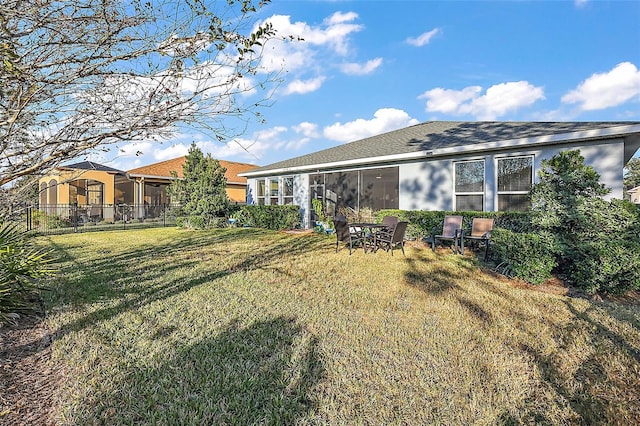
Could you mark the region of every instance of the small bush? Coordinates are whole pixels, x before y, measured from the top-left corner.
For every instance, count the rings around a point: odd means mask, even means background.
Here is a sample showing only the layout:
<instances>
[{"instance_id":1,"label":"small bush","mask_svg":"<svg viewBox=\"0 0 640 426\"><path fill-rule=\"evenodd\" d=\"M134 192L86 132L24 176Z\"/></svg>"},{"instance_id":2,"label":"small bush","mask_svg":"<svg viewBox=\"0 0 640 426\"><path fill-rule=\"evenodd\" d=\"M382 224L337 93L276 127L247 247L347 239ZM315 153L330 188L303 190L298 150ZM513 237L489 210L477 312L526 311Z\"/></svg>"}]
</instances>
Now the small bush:
<instances>
[{"instance_id":1,"label":"small bush","mask_svg":"<svg viewBox=\"0 0 640 426\"><path fill-rule=\"evenodd\" d=\"M551 277L551 272L556 265L555 256L555 245L552 237L548 234L520 233L505 229L497 228L492 233L491 257L495 264L496 271L510 277L517 277L533 284L539 284Z\"/></svg>"},{"instance_id":2,"label":"small bush","mask_svg":"<svg viewBox=\"0 0 640 426\"><path fill-rule=\"evenodd\" d=\"M581 260L569 262L566 267L568 275L573 284L591 294L598 292L614 294L621 294L631 290L640 290L640 243L621 244L619 240L612 239L608 240L600 239L583 243L574 248L571 258Z\"/></svg>"},{"instance_id":3,"label":"small bush","mask_svg":"<svg viewBox=\"0 0 640 426\"><path fill-rule=\"evenodd\" d=\"M233 217L238 220L237 225L242 226L248 226L276 230L291 229L299 227L301 222L299 207L294 205L245 205L240 207L238 211L233 213Z\"/></svg>"},{"instance_id":4,"label":"small bush","mask_svg":"<svg viewBox=\"0 0 640 426\"><path fill-rule=\"evenodd\" d=\"M55 270L48 265L52 260L49 252L33 247L28 239L26 234L17 230L15 225L3 225L0 229L0 323L5 323L11 320L12 314L31 311L34 307L34 303L38 298L38 279L54 275Z\"/></svg>"},{"instance_id":5,"label":"small bush","mask_svg":"<svg viewBox=\"0 0 640 426\"><path fill-rule=\"evenodd\" d=\"M203 216L195 215L188 216L180 216L176 218L176 226L180 228L191 229L206 229L207 225Z\"/></svg>"}]
</instances>

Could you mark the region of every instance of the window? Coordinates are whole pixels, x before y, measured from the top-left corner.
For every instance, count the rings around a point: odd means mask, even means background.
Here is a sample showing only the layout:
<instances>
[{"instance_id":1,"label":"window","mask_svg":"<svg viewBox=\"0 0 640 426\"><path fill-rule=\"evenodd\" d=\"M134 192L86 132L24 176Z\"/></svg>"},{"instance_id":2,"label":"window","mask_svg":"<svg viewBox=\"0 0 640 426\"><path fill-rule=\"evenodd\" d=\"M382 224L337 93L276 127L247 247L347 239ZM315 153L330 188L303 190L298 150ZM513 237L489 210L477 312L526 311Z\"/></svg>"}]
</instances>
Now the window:
<instances>
[{"instance_id":1,"label":"window","mask_svg":"<svg viewBox=\"0 0 640 426\"><path fill-rule=\"evenodd\" d=\"M375 211L382 209L397 209L399 205L399 167L387 167L383 168L325 173L310 175L309 186L311 199L317 198L323 201L327 214L331 216L343 212L347 209L359 210L368 209Z\"/></svg>"},{"instance_id":2,"label":"window","mask_svg":"<svg viewBox=\"0 0 640 426\"><path fill-rule=\"evenodd\" d=\"M48 204L47 199L47 184L43 181L40 185L40 195L39 193L40 201L40 205L43 207Z\"/></svg>"},{"instance_id":3,"label":"window","mask_svg":"<svg viewBox=\"0 0 640 426\"><path fill-rule=\"evenodd\" d=\"M279 197L279 184L277 178L274 178L269 180L269 188L270 188L269 192L270 200L269 204L272 205L278 205Z\"/></svg>"},{"instance_id":4,"label":"window","mask_svg":"<svg viewBox=\"0 0 640 426\"><path fill-rule=\"evenodd\" d=\"M498 198L498 211L504 211L510 210L521 211L526 210L530 206L530 202L528 194L532 186L533 178L533 156L527 156L521 157L504 158L498 159L497 170L497 180L498 186L497 190Z\"/></svg>"},{"instance_id":5,"label":"window","mask_svg":"<svg viewBox=\"0 0 640 426\"><path fill-rule=\"evenodd\" d=\"M397 209L399 206L399 167L391 167L387 168L363 170L361 172L359 198L360 208L369 208L373 211L384 209Z\"/></svg>"},{"instance_id":6,"label":"window","mask_svg":"<svg viewBox=\"0 0 640 426\"><path fill-rule=\"evenodd\" d=\"M49 181L48 192L48 204L50 205L54 204L58 204L57 191L57 180L53 179Z\"/></svg>"},{"instance_id":7,"label":"window","mask_svg":"<svg viewBox=\"0 0 640 426\"><path fill-rule=\"evenodd\" d=\"M286 205L293 205L293 198L294 192L293 177L284 177L283 180L283 204Z\"/></svg>"},{"instance_id":8,"label":"window","mask_svg":"<svg viewBox=\"0 0 640 426\"><path fill-rule=\"evenodd\" d=\"M264 205L265 203L266 186L266 182L265 179L261 179L257 180L257 192L256 196L258 205Z\"/></svg>"},{"instance_id":9,"label":"window","mask_svg":"<svg viewBox=\"0 0 640 426\"><path fill-rule=\"evenodd\" d=\"M87 203L94 205L103 205L103 187L104 185L100 182L91 180L87 180Z\"/></svg>"},{"instance_id":10,"label":"window","mask_svg":"<svg viewBox=\"0 0 640 426\"><path fill-rule=\"evenodd\" d=\"M454 188L455 210L460 211L484 211L484 173L485 169L484 160L475 160L473 161L454 162Z\"/></svg>"}]
</instances>

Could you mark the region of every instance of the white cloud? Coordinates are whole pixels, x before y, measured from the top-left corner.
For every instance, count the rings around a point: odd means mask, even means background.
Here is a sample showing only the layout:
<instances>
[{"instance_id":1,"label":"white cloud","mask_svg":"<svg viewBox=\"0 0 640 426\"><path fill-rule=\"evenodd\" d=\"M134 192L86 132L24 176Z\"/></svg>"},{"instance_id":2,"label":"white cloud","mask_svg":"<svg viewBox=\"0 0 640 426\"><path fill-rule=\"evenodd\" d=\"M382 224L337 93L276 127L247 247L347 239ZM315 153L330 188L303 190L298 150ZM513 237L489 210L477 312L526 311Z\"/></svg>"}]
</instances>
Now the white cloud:
<instances>
[{"instance_id":1,"label":"white cloud","mask_svg":"<svg viewBox=\"0 0 640 426\"><path fill-rule=\"evenodd\" d=\"M354 12L350 12L344 13L338 11L328 18L325 19L325 23L330 26L352 21L358 18L358 14Z\"/></svg>"},{"instance_id":2,"label":"white cloud","mask_svg":"<svg viewBox=\"0 0 640 426\"><path fill-rule=\"evenodd\" d=\"M142 155L150 153L153 147L153 143L149 141L145 141L141 142L134 142L118 147L118 157L133 157Z\"/></svg>"},{"instance_id":3,"label":"white cloud","mask_svg":"<svg viewBox=\"0 0 640 426\"><path fill-rule=\"evenodd\" d=\"M430 42L432 38L441 31L437 28L430 31L426 32L415 38L410 37L406 39L406 42L411 45L418 47L422 47Z\"/></svg>"},{"instance_id":4,"label":"white cloud","mask_svg":"<svg viewBox=\"0 0 640 426\"><path fill-rule=\"evenodd\" d=\"M321 86L325 79L325 77L321 76L308 80L295 80L288 84L284 90L283 94L302 94L312 92L318 90Z\"/></svg>"},{"instance_id":5,"label":"white cloud","mask_svg":"<svg viewBox=\"0 0 640 426\"><path fill-rule=\"evenodd\" d=\"M344 142L349 142L416 124L420 121L410 117L405 111L392 108L384 108L376 111L373 118L369 120L359 119L345 123L338 123L325 127L323 133L326 138L333 140Z\"/></svg>"},{"instance_id":6,"label":"white cloud","mask_svg":"<svg viewBox=\"0 0 640 426\"><path fill-rule=\"evenodd\" d=\"M429 90L418 98L427 99L426 112L437 112L456 115L471 115L480 120L494 120L501 116L525 106L529 106L539 100L544 99L544 91L542 87L537 87L525 81L517 81L497 84L488 88L485 94L481 95L482 90L481 86L470 86L459 91L439 88Z\"/></svg>"},{"instance_id":7,"label":"white cloud","mask_svg":"<svg viewBox=\"0 0 640 426\"><path fill-rule=\"evenodd\" d=\"M366 75L371 73L377 69L383 62L382 58L377 58L370 60L363 64L355 63L346 63L340 66L342 70L345 74L356 75Z\"/></svg>"},{"instance_id":8,"label":"white cloud","mask_svg":"<svg viewBox=\"0 0 640 426\"><path fill-rule=\"evenodd\" d=\"M574 0L574 3L576 7L581 8L585 6L588 2L588 0Z\"/></svg>"},{"instance_id":9,"label":"white cloud","mask_svg":"<svg viewBox=\"0 0 640 426\"><path fill-rule=\"evenodd\" d=\"M268 41L262 50L260 64L264 71L271 72L287 72L292 83L281 86L282 94L308 93L319 88L327 69L335 67L336 62L343 62L345 56L355 57L351 43L351 36L365 28L361 25L353 22L359 17L355 12L337 12L327 18L320 24L314 25L298 21L292 22L290 16L284 15L274 15L260 23L269 22L277 32L278 37ZM357 73L371 72L378 64L375 59L357 67L347 68Z\"/></svg>"},{"instance_id":10,"label":"white cloud","mask_svg":"<svg viewBox=\"0 0 640 426\"><path fill-rule=\"evenodd\" d=\"M156 162L158 162L176 158L187 155L190 144L182 143L177 144L173 144L165 148L154 151L152 155Z\"/></svg>"},{"instance_id":11,"label":"white cloud","mask_svg":"<svg viewBox=\"0 0 640 426\"><path fill-rule=\"evenodd\" d=\"M291 17L286 15L274 15L263 22L270 22L277 31L278 37L285 37L284 41L270 40L264 49L261 64L271 71L279 69L284 62L286 70L291 71L304 69L315 63L317 49L327 48L332 52L341 56L346 56L350 52L349 36L353 33L363 30L363 25L348 23L358 18L357 14L352 12L346 13L337 12L330 17L324 20L321 25L313 26L305 22L291 22Z\"/></svg>"},{"instance_id":12,"label":"white cloud","mask_svg":"<svg viewBox=\"0 0 640 426\"><path fill-rule=\"evenodd\" d=\"M432 112L453 113L457 113L461 105L465 102L476 98L483 89L479 86L470 86L460 91L449 89L436 88L428 91L419 97L419 99L427 99L426 110Z\"/></svg>"},{"instance_id":13,"label":"white cloud","mask_svg":"<svg viewBox=\"0 0 640 426\"><path fill-rule=\"evenodd\" d=\"M293 126L293 130L297 133L303 134L305 136L309 138L315 138L319 137L318 129L318 125L315 123L303 122L295 126Z\"/></svg>"},{"instance_id":14,"label":"white cloud","mask_svg":"<svg viewBox=\"0 0 640 426\"><path fill-rule=\"evenodd\" d=\"M635 98L640 100L640 72L636 66L629 62L624 62L615 66L611 71L604 73L595 73L579 84L577 88L573 89L562 97L562 102L570 104L577 103L580 109L586 111L603 109L620 105Z\"/></svg>"}]
</instances>

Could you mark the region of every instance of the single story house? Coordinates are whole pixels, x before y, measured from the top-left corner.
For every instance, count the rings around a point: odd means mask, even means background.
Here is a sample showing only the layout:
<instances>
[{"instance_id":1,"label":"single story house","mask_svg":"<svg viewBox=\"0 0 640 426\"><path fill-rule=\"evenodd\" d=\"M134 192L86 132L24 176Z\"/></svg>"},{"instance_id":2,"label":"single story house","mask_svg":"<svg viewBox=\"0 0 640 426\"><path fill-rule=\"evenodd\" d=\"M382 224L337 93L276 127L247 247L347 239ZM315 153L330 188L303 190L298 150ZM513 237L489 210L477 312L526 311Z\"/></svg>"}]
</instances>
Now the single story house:
<instances>
[{"instance_id":1,"label":"single story house","mask_svg":"<svg viewBox=\"0 0 640 426\"><path fill-rule=\"evenodd\" d=\"M528 207L528 194L541 167L541 162L565 150L579 149L587 164L593 166L601 177L601 182L612 189L610 198L623 198L623 167L640 147L640 122L433 122L423 123L257 168L240 174L247 178L247 204L295 204L300 206L305 227L311 227L315 218L311 206L311 199L321 199L329 216L343 208L380 210L389 208L406 210L489 211L522 210Z\"/></svg>"},{"instance_id":2,"label":"single story house","mask_svg":"<svg viewBox=\"0 0 640 426\"><path fill-rule=\"evenodd\" d=\"M126 212L132 218L145 218L152 217L161 211L164 205L172 203L166 191L173 178L172 172L176 173L178 178L183 178L182 167L186 160L185 156L125 171L119 170L90 161L86 161L59 167L39 180L40 189L39 196L40 209L50 214L65 216L69 215L69 205L76 204L82 208L82 213L87 219L111 221L118 219L118 205L127 205ZM256 169L256 165L219 160L221 166L226 168L225 176L227 180L227 195L233 203L244 203L246 199L246 178L238 174Z\"/></svg>"},{"instance_id":3,"label":"single story house","mask_svg":"<svg viewBox=\"0 0 640 426\"><path fill-rule=\"evenodd\" d=\"M141 204L145 202L157 205L167 203L168 199L166 192L166 187L170 184L172 177L172 172L175 172L180 179L184 177L182 168L186 161L186 157L181 157L152 164L130 170L126 172L127 176L133 183L135 187L134 193L136 204ZM231 203L244 204L246 200L246 190L247 178L238 174L259 168L257 165L222 160L218 160L221 166L226 169L225 175L227 183L226 191Z\"/></svg>"}]
</instances>

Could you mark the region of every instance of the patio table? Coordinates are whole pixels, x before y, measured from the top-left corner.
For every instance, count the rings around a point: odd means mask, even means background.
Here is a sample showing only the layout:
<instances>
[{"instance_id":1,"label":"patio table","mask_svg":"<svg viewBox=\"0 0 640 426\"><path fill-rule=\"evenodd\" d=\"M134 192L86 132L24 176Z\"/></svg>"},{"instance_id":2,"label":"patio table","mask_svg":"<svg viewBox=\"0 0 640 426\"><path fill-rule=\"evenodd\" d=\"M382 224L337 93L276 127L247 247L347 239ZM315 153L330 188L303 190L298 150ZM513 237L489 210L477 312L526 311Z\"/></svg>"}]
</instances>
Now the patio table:
<instances>
[{"instance_id":1,"label":"patio table","mask_svg":"<svg viewBox=\"0 0 640 426\"><path fill-rule=\"evenodd\" d=\"M349 226L353 228L361 228L361 231L366 240L367 240L365 232L368 229L373 241L371 249L372 253L373 252L377 251L377 235L376 230L384 229L388 226L380 223L360 222L355 222L353 223L349 223ZM366 254L367 251L367 246L364 242L363 247Z\"/></svg>"}]
</instances>

